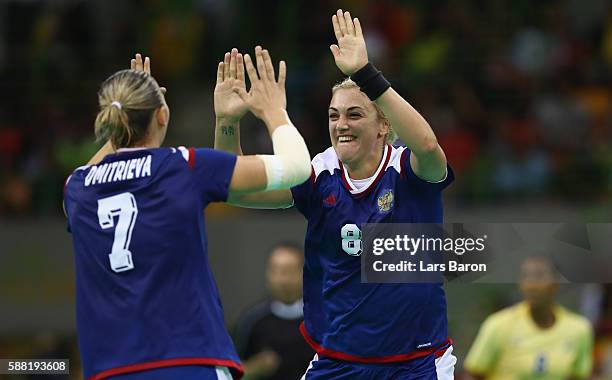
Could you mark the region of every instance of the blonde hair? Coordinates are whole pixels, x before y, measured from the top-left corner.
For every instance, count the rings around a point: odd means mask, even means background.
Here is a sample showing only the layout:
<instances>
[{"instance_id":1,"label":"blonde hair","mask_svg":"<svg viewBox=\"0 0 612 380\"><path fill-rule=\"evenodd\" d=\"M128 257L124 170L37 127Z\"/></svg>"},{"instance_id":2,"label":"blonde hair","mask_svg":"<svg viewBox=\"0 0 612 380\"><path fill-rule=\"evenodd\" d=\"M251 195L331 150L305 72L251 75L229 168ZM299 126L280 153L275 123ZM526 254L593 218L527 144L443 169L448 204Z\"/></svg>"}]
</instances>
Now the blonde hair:
<instances>
[{"instance_id":1,"label":"blonde hair","mask_svg":"<svg viewBox=\"0 0 612 380\"><path fill-rule=\"evenodd\" d=\"M95 122L95 134L98 141L110 140L115 148L129 147L146 137L153 114L156 109L164 104L164 99L158 84L152 76L142 71L130 70L123 70L114 74L104 81L98 94L98 98L100 109Z\"/></svg>"},{"instance_id":2,"label":"blonde hair","mask_svg":"<svg viewBox=\"0 0 612 380\"><path fill-rule=\"evenodd\" d=\"M394 143L398 137L393 128L390 122L384 113L376 103L372 101L371 103L375 109L377 113L378 118L389 126L389 131L385 137L385 143L390 144ZM338 89L352 89L354 88L360 91L359 86L353 81L349 78L347 78L332 87L332 96Z\"/></svg>"}]
</instances>

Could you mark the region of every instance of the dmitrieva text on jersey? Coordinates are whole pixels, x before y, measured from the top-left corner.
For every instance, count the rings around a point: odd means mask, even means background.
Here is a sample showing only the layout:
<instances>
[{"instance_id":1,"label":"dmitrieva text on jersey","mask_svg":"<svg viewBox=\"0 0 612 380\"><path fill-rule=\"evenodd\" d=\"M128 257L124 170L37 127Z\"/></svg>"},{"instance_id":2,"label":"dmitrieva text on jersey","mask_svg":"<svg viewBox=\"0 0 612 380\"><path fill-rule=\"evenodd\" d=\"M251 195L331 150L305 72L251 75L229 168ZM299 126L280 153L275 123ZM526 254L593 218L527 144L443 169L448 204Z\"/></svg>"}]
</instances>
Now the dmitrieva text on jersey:
<instances>
[{"instance_id":1,"label":"dmitrieva text on jersey","mask_svg":"<svg viewBox=\"0 0 612 380\"><path fill-rule=\"evenodd\" d=\"M93 185L146 177L151 175L151 154L144 157L118 161L92 166L85 179L84 186L86 187Z\"/></svg>"}]
</instances>

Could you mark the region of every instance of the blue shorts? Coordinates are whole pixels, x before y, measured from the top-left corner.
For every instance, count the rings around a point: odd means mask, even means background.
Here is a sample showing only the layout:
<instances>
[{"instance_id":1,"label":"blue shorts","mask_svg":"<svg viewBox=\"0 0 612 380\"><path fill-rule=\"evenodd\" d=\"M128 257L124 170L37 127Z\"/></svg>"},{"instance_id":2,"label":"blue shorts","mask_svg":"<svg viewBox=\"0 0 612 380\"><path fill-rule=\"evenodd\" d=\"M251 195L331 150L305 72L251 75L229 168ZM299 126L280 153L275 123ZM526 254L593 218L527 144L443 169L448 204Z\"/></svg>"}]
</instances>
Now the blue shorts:
<instances>
[{"instance_id":1,"label":"blue shorts","mask_svg":"<svg viewBox=\"0 0 612 380\"><path fill-rule=\"evenodd\" d=\"M232 378L226 367L201 366L193 365L195 366L177 366L154 369L109 377L108 380L175 380L179 379L184 380L231 380Z\"/></svg>"},{"instance_id":2,"label":"blue shorts","mask_svg":"<svg viewBox=\"0 0 612 380\"><path fill-rule=\"evenodd\" d=\"M439 355L433 354L424 357L403 362L380 364L367 364L350 362L323 357L315 356L302 379L303 380L326 380L330 379L339 380L418 380L450 380L454 378L454 366L456 362L456 358L452 354L453 347L451 346Z\"/></svg>"}]
</instances>

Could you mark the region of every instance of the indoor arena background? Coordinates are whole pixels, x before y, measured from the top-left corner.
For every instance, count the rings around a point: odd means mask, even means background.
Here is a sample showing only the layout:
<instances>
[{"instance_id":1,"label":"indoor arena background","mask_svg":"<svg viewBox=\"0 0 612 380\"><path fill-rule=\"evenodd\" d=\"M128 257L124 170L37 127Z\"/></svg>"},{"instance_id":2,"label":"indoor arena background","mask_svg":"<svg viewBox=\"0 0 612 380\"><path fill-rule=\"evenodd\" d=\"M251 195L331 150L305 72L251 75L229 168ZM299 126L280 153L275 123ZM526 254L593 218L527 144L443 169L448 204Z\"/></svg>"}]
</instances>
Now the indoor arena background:
<instances>
[{"instance_id":1,"label":"indoor arena background","mask_svg":"<svg viewBox=\"0 0 612 380\"><path fill-rule=\"evenodd\" d=\"M214 133L213 93L217 64L232 46L249 53L259 43L269 49L273 60L285 59L288 67L287 91L289 115L305 138L313 155L328 147L327 110L333 84L342 79L328 47L335 42L330 19L336 8L344 8L361 19L371 60L383 71L396 90L427 118L456 173L456 181L445 193L445 218L447 222L610 222L612 211L612 3L605 0L326 1L102 0L1 0L0 9L0 358L71 357L73 378L79 379L74 310L74 270L71 244L61 207L63 181L75 167L85 164L98 147L93 136L99 84L110 74L127 66L136 51L151 57L154 77L168 89L167 99L172 115L165 146L212 146ZM265 261L271 246L278 241L303 241L305 221L296 211L250 211L217 204L207 210L210 258L220 290L230 329L242 311L265 297ZM458 357L457 378L461 378L462 362L481 322L487 315L520 299L516 285L462 285L448 285L449 326ZM563 285L560 302L590 318L595 327L599 372L612 371L612 288L604 285ZM242 145L246 154L272 151L264 125L249 114L242 123Z\"/></svg>"}]
</instances>

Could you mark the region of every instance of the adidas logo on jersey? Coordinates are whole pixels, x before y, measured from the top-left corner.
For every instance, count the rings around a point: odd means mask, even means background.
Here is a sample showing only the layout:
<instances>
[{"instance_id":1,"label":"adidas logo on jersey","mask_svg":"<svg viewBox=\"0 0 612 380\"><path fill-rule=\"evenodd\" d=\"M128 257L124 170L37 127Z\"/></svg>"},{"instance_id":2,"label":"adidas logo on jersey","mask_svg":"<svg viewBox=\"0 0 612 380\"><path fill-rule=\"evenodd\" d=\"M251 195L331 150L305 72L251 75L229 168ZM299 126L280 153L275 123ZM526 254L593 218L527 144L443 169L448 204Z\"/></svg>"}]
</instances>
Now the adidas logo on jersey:
<instances>
[{"instance_id":1,"label":"adidas logo on jersey","mask_svg":"<svg viewBox=\"0 0 612 380\"><path fill-rule=\"evenodd\" d=\"M336 198L334 194L330 194L330 195L326 197L323 201L324 206L331 207L335 206L337 201Z\"/></svg>"}]
</instances>

